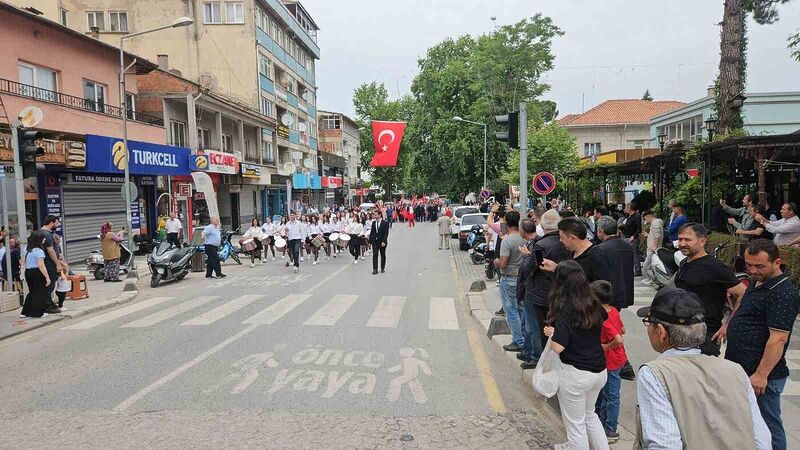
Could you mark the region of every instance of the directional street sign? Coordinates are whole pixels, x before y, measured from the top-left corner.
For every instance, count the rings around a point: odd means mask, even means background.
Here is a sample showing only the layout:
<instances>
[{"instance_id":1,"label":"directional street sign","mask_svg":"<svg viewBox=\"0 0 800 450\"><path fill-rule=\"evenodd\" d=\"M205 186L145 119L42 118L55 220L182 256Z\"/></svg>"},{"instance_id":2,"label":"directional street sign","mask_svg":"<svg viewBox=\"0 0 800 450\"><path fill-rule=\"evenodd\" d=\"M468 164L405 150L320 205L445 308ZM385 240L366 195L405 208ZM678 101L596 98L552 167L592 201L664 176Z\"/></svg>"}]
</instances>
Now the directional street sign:
<instances>
[{"instance_id":1,"label":"directional street sign","mask_svg":"<svg viewBox=\"0 0 800 450\"><path fill-rule=\"evenodd\" d=\"M551 193L555 189L556 181L554 176L548 172L541 172L536 174L533 178L532 188L537 194L542 195L547 195Z\"/></svg>"}]
</instances>

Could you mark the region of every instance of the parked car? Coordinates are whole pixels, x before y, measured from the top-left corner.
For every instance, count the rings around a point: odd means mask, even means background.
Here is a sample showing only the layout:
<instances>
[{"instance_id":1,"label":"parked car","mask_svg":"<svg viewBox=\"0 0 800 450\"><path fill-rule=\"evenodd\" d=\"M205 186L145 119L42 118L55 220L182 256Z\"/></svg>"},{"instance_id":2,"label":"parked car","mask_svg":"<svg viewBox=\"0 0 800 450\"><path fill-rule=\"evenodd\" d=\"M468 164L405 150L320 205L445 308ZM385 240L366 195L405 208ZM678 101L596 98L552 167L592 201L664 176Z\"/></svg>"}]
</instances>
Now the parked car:
<instances>
[{"instance_id":1,"label":"parked car","mask_svg":"<svg viewBox=\"0 0 800 450\"><path fill-rule=\"evenodd\" d=\"M459 249L466 252L471 246L467 243L467 239L471 231L472 225L485 225L487 221L488 215L487 213L473 213L471 214L464 214L461 218L460 225L458 231Z\"/></svg>"},{"instance_id":2,"label":"parked car","mask_svg":"<svg viewBox=\"0 0 800 450\"><path fill-rule=\"evenodd\" d=\"M375 208L375 204L366 202L367 203L362 203L359 207L361 211L368 211L374 208Z\"/></svg>"},{"instance_id":3,"label":"parked car","mask_svg":"<svg viewBox=\"0 0 800 450\"><path fill-rule=\"evenodd\" d=\"M460 237L458 235L460 229L461 223L461 218L466 214L474 214L480 212L478 206L459 206L453 209L453 221L451 227L451 237L454 238Z\"/></svg>"}]
</instances>

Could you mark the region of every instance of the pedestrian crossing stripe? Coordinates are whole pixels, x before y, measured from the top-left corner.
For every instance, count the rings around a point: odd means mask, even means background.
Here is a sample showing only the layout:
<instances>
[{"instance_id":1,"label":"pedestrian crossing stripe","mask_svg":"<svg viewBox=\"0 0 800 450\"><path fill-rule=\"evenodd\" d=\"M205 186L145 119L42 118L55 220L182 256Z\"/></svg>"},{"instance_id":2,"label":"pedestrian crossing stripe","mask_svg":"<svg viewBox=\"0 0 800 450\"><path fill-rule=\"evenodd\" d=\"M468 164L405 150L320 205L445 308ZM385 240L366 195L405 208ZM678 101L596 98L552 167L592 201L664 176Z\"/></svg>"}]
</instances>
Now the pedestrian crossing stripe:
<instances>
[{"instance_id":1,"label":"pedestrian crossing stripe","mask_svg":"<svg viewBox=\"0 0 800 450\"><path fill-rule=\"evenodd\" d=\"M219 301L220 296L200 296L171 305L134 320L122 323L118 328L145 328L155 326ZM359 300L370 300L356 295L347 295L339 294L330 298L302 322L302 326L329 327L334 326L353 309ZM372 312L364 326L370 328L397 328L404 315L408 301L407 297L399 296L382 296L377 303L370 303ZM207 311L190 318L183 318L182 326L207 326L221 320L250 305L265 299L266 295L244 295L228 300ZM171 303L176 297L155 297L81 321L63 328L67 330L88 330L159 305ZM244 325L270 325L276 323L309 299L312 294L291 294L265 307L243 321ZM431 297L428 302L428 321L427 328L431 330L459 330L460 326L454 298L444 297Z\"/></svg>"}]
</instances>

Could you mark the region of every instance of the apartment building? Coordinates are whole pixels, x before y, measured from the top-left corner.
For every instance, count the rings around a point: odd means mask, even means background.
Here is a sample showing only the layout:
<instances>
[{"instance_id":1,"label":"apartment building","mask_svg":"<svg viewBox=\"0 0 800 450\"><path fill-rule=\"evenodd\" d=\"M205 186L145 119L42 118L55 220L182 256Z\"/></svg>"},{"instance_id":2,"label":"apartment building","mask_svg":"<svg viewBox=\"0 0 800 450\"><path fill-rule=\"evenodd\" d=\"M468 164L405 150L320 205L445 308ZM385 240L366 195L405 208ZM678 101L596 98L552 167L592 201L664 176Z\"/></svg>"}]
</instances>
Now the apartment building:
<instances>
[{"instance_id":1,"label":"apartment building","mask_svg":"<svg viewBox=\"0 0 800 450\"><path fill-rule=\"evenodd\" d=\"M342 194L351 200L355 194L355 189L361 180L369 180L368 172L361 170L360 157L361 153L360 144L360 131L358 125L348 116L340 112L319 111L319 142L320 154L325 158L337 161L338 165L325 169L333 169L331 175L338 175L342 177L346 192Z\"/></svg>"},{"instance_id":2,"label":"apartment building","mask_svg":"<svg viewBox=\"0 0 800 450\"><path fill-rule=\"evenodd\" d=\"M295 173L304 172L310 177L318 171L315 66L320 54L317 38L318 26L299 1L287 0L138 0L134 2L126 0L10 0L21 7L29 7L76 30L113 45L119 45L120 37L165 25L182 15L194 19L193 26L125 40L125 49L154 61L163 55L169 58L170 72L199 85L203 89L256 110L277 123L261 122L257 134L271 137L274 148L274 159L265 159L263 170L266 174L267 188L282 189L285 196L287 181L292 181ZM187 133L187 146L194 151L203 151L202 132ZM232 146L221 149L242 156L246 151L234 139ZM224 194L220 200L220 209L225 209ZM312 187L321 184L312 180ZM276 193L272 202L279 201Z\"/></svg>"}]
</instances>

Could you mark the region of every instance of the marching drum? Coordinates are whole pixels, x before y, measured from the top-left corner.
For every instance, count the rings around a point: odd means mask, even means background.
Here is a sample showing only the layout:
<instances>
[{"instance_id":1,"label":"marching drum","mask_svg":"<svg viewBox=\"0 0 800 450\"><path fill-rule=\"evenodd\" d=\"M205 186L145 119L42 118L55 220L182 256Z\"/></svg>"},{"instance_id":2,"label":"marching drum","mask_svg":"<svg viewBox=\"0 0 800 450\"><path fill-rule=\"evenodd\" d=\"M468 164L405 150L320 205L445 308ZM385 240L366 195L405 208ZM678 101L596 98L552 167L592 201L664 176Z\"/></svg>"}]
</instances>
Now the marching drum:
<instances>
[{"instance_id":1,"label":"marching drum","mask_svg":"<svg viewBox=\"0 0 800 450\"><path fill-rule=\"evenodd\" d=\"M266 237L262 239L261 238L261 243L264 248L266 248L270 245L272 237Z\"/></svg>"},{"instance_id":2,"label":"marching drum","mask_svg":"<svg viewBox=\"0 0 800 450\"><path fill-rule=\"evenodd\" d=\"M283 251L287 244L286 240L281 237L275 237L275 246L278 251Z\"/></svg>"},{"instance_id":3,"label":"marching drum","mask_svg":"<svg viewBox=\"0 0 800 450\"><path fill-rule=\"evenodd\" d=\"M311 241L311 243L314 247L319 248L323 246L325 241L324 237L322 235L318 234Z\"/></svg>"},{"instance_id":4,"label":"marching drum","mask_svg":"<svg viewBox=\"0 0 800 450\"><path fill-rule=\"evenodd\" d=\"M328 238L330 242L331 242L338 245L337 242L340 236L340 234L336 232L332 232L329 236Z\"/></svg>"},{"instance_id":5,"label":"marching drum","mask_svg":"<svg viewBox=\"0 0 800 450\"><path fill-rule=\"evenodd\" d=\"M242 240L241 243L241 247L242 251L246 252L250 252L256 249L257 245L254 238L248 238L248 239Z\"/></svg>"},{"instance_id":6,"label":"marching drum","mask_svg":"<svg viewBox=\"0 0 800 450\"><path fill-rule=\"evenodd\" d=\"M339 247L343 248L347 248L351 239L350 235L345 234L341 234L336 242Z\"/></svg>"}]
</instances>

